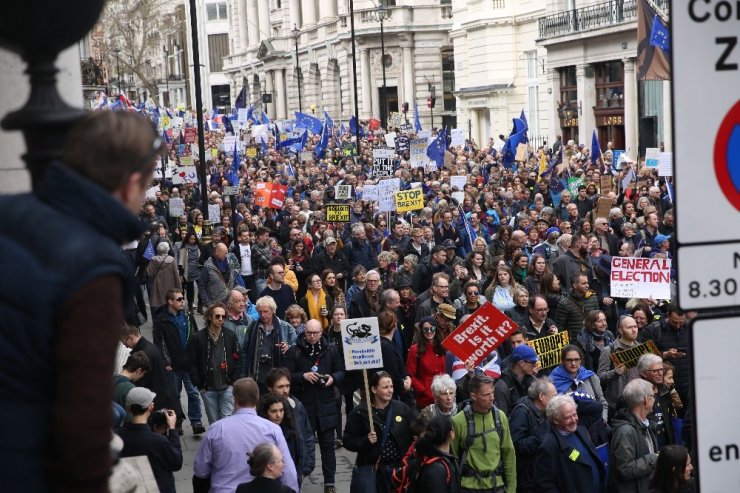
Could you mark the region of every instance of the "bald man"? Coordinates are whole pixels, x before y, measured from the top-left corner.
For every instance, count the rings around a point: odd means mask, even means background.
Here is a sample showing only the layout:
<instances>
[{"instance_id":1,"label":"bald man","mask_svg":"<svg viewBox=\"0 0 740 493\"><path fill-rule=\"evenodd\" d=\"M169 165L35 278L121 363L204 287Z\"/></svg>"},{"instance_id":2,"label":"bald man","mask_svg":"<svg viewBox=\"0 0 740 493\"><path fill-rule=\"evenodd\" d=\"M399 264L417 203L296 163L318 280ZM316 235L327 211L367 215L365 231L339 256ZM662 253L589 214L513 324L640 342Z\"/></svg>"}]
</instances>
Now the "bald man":
<instances>
[{"instance_id":1,"label":"bald man","mask_svg":"<svg viewBox=\"0 0 740 493\"><path fill-rule=\"evenodd\" d=\"M206 307L216 302L226 303L230 290L236 285L240 285L243 283L237 282L237 276L240 276L238 262L233 254L229 254L227 246L222 243L218 243L214 248L213 256L206 260L201 271L198 286L200 299Z\"/></svg>"}]
</instances>

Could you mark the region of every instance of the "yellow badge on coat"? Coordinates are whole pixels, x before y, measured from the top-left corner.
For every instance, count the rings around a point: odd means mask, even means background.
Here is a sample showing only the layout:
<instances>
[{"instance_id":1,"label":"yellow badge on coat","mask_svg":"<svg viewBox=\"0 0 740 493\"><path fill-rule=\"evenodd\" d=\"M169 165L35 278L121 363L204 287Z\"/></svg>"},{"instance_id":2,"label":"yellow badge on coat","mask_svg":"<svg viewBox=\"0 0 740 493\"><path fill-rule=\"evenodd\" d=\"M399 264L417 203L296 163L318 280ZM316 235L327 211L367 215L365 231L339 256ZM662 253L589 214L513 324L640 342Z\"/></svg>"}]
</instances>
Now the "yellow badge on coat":
<instances>
[{"instance_id":1,"label":"yellow badge on coat","mask_svg":"<svg viewBox=\"0 0 740 493\"><path fill-rule=\"evenodd\" d=\"M570 460L575 461L577 460L580 455L580 453L578 450L574 449L573 449L571 453L569 455Z\"/></svg>"},{"instance_id":2,"label":"yellow badge on coat","mask_svg":"<svg viewBox=\"0 0 740 493\"><path fill-rule=\"evenodd\" d=\"M396 422L400 422L404 419L400 416L396 416L395 419Z\"/></svg>"}]
</instances>

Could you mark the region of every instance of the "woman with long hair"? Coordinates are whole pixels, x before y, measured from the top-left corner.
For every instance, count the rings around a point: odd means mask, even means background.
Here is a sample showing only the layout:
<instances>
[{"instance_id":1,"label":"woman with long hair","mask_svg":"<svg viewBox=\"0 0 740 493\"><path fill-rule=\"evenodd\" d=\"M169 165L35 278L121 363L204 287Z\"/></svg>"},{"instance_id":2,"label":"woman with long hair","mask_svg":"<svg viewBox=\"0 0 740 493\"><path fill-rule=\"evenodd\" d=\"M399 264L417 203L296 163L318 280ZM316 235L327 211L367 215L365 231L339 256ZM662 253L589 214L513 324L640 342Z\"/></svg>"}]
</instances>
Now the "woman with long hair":
<instances>
[{"instance_id":1,"label":"woman with long hair","mask_svg":"<svg viewBox=\"0 0 740 493\"><path fill-rule=\"evenodd\" d=\"M445 374L445 359L446 351L442 344L442 334L437 329L437 320L433 317L425 317L420 320L416 343L410 347L406 362L406 371L411 378L412 386L415 391L417 409L421 409L434 402L434 397L431 391L431 385L435 375Z\"/></svg>"},{"instance_id":2,"label":"woman with long hair","mask_svg":"<svg viewBox=\"0 0 740 493\"><path fill-rule=\"evenodd\" d=\"M557 309L561 298L561 287L559 278L553 272L547 272L542 275L540 281L539 294L543 295L546 299L548 303L549 313L557 313Z\"/></svg>"},{"instance_id":3,"label":"woman with long hair","mask_svg":"<svg viewBox=\"0 0 740 493\"><path fill-rule=\"evenodd\" d=\"M505 311L505 314L515 322L520 327L528 321L529 317L529 311L528 306L530 294L523 286L519 285L514 288L514 297L515 305L511 308Z\"/></svg>"},{"instance_id":4,"label":"woman with long hair","mask_svg":"<svg viewBox=\"0 0 740 493\"><path fill-rule=\"evenodd\" d=\"M395 272L392 271L393 255L390 251L384 251L379 253L377 257L378 264L377 271L380 275L381 287L382 290L394 288L395 282Z\"/></svg>"},{"instance_id":5,"label":"woman with long hair","mask_svg":"<svg viewBox=\"0 0 740 493\"><path fill-rule=\"evenodd\" d=\"M284 320L290 324L294 328L296 333L296 337L304 333L305 331L305 324L308 318L306 313L302 307L296 304L292 304L285 310Z\"/></svg>"},{"instance_id":6,"label":"woman with long hair","mask_svg":"<svg viewBox=\"0 0 740 493\"><path fill-rule=\"evenodd\" d=\"M649 483L649 493L692 493L696 491L695 483L692 477L693 466L690 455L685 447L681 445L666 445L661 449L656 462L654 471Z\"/></svg>"},{"instance_id":7,"label":"woman with long hair","mask_svg":"<svg viewBox=\"0 0 740 493\"><path fill-rule=\"evenodd\" d=\"M577 342L584 351L585 355L583 366L592 371L597 371L599 366L600 356L605 347L614 342L615 338L612 332L607 329L607 319L605 313L600 310L592 310L585 317L583 329L578 333Z\"/></svg>"},{"instance_id":8,"label":"woman with long hair","mask_svg":"<svg viewBox=\"0 0 740 493\"><path fill-rule=\"evenodd\" d=\"M295 465L300 484L300 471L302 471L306 460L306 455L305 442L301 439L294 421L293 412L289 409L289 405L285 398L272 393L268 393L261 396L257 406L257 415L280 426L288 446L289 451Z\"/></svg>"},{"instance_id":9,"label":"woman with long hair","mask_svg":"<svg viewBox=\"0 0 740 493\"><path fill-rule=\"evenodd\" d=\"M491 244L489 248L492 257L495 257L504 255L506 247L511 237L512 231L511 227L507 225L501 225L497 233L494 240Z\"/></svg>"},{"instance_id":10,"label":"woman with long hair","mask_svg":"<svg viewBox=\"0 0 740 493\"><path fill-rule=\"evenodd\" d=\"M451 454L450 445L455 436L451 417L444 415L437 415L432 418L427 425L424 435L415 442L415 451L427 465L421 469L417 485L417 491L429 493L457 493L460 489L459 485L461 479L456 458Z\"/></svg>"},{"instance_id":11,"label":"woman with long hair","mask_svg":"<svg viewBox=\"0 0 740 493\"><path fill-rule=\"evenodd\" d=\"M322 329L326 329L329 324L329 316L334 304L332 297L323 290L321 277L317 274L310 274L307 279L308 281L308 288L304 297L300 298L299 305L306 313L309 319L317 320L321 323Z\"/></svg>"},{"instance_id":12,"label":"woman with long hair","mask_svg":"<svg viewBox=\"0 0 740 493\"><path fill-rule=\"evenodd\" d=\"M484 287L488 285L489 278L485 264L485 255L480 252L473 251L467 255L464 264L470 277L477 281L479 285Z\"/></svg>"},{"instance_id":13,"label":"woman with long hair","mask_svg":"<svg viewBox=\"0 0 740 493\"><path fill-rule=\"evenodd\" d=\"M311 287L306 285L306 274L308 271L307 267L310 257L306 249L306 243L301 239L294 242L287 259L289 269L293 270L299 283L299 289L297 295L305 291L303 290Z\"/></svg>"},{"instance_id":14,"label":"woman with long hair","mask_svg":"<svg viewBox=\"0 0 740 493\"><path fill-rule=\"evenodd\" d=\"M515 282L519 284L523 284L526 279L528 275L529 257L524 252L514 253L512 265L512 271Z\"/></svg>"},{"instance_id":15,"label":"woman with long hair","mask_svg":"<svg viewBox=\"0 0 740 493\"><path fill-rule=\"evenodd\" d=\"M332 269L324 269L321 273L322 286L324 290L334 301L334 305L344 305L345 301L345 296L343 291L338 286L336 274Z\"/></svg>"},{"instance_id":16,"label":"woman with long hair","mask_svg":"<svg viewBox=\"0 0 740 493\"><path fill-rule=\"evenodd\" d=\"M486 298L490 300L496 308L503 312L515 306L514 297L514 289L517 284L515 283L511 269L507 266L499 266L496 271L495 275L490 285L486 291Z\"/></svg>"},{"instance_id":17,"label":"woman with long hair","mask_svg":"<svg viewBox=\"0 0 740 493\"><path fill-rule=\"evenodd\" d=\"M550 272L547 261L543 255L537 253L532 256L531 261L528 266L527 275L525 279L524 284L530 294L531 295L538 294L540 290L540 282L544 274Z\"/></svg>"}]
</instances>

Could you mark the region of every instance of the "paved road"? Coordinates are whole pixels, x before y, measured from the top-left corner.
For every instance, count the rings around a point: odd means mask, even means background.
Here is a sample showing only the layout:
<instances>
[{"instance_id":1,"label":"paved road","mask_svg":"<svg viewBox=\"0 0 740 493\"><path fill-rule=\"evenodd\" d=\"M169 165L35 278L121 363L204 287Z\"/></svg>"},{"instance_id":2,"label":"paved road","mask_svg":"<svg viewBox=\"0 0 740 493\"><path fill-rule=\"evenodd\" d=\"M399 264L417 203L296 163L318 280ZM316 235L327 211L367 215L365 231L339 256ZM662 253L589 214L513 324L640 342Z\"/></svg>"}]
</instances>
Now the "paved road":
<instances>
[{"instance_id":1,"label":"paved road","mask_svg":"<svg viewBox=\"0 0 740 493\"><path fill-rule=\"evenodd\" d=\"M183 426L184 434L181 438L181 442L184 460L182 469L175 474L177 493L192 493L192 486L193 464L196 453L201 441L200 437L193 435L187 420ZM349 493L352 467L356 454L342 448L336 450L337 470L335 481L335 485L339 493ZM323 479L321 471L321 455L317 445L315 453L316 459L316 466L313 473L303 481L301 493L323 493ZM142 328L142 333L148 340L152 341L152 330L151 323L147 322ZM187 409L187 398L183 388L181 396L183 409ZM196 314L197 321L200 328L205 326L202 316ZM205 411L203 409L204 425L207 421ZM248 467L245 458L245 468ZM345 418L342 423L347 423Z\"/></svg>"}]
</instances>

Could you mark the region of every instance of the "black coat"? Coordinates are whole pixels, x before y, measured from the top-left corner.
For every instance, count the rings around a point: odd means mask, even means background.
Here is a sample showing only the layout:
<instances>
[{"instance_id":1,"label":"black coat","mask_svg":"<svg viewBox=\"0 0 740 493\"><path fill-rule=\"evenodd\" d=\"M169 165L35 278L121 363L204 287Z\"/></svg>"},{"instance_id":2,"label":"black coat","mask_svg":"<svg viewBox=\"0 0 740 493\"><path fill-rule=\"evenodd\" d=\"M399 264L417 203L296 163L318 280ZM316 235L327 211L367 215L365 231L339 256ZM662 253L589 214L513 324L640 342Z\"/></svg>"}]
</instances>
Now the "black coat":
<instances>
[{"instance_id":1,"label":"black coat","mask_svg":"<svg viewBox=\"0 0 740 493\"><path fill-rule=\"evenodd\" d=\"M377 462L380 452L381 431L384 424L376 413L373 413L374 428L378 436L376 444L370 444L367 436L370 432L367 404L364 399L358 406L354 408L348 417L343 436L344 447L351 452L357 452L356 463L359 466L373 464ZM413 433L411 427L416 418L415 413L408 405L394 399L388 404L392 409L394 417L391 421L390 433L403 455L408 450L413 440Z\"/></svg>"},{"instance_id":2,"label":"black coat","mask_svg":"<svg viewBox=\"0 0 740 493\"><path fill-rule=\"evenodd\" d=\"M460 469L456 458L437 449L425 440L421 439L416 441L415 446L415 453L421 457L428 458L440 457L440 459L430 463L422 468L417 486L417 491L428 493L458 493L460 490Z\"/></svg>"},{"instance_id":3,"label":"black coat","mask_svg":"<svg viewBox=\"0 0 740 493\"><path fill-rule=\"evenodd\" d=\"M153 432L147 424L134 424L130 423L116 433L123 439L124 446L119 456L124 457L134 457L143 455L147 456L159 489L163 493L175 493L176 491L173 472L182 469L183 459L179 436L176 430L168 430L166 436Z\"/></svg>"},{"instance_id":4,"label":"black coat","mask_svg":"<svg viewBox=\"0 0 740 493\"><path fill-rule=\"evenodd\" d=\"M208 358L208 330L204 329L195 334L190 340L186 349L188 364L188 372L193 386L200 390L205 389L207 378L207 370L209 365ZM231 386L238 378L241 367L240 360L240 350L236 334L228 329L222 328L224 339L227 366L226 371L226 379Z\"/></svg>"},{"instance_id":5,"label":"black coat","mask_svg":"<svg viewBox=\"0 0 740 493\"><path fill-rule=\"evenodd\" d=\"M136 383L138 387L143 387L147 388L156 394L154 401L155 409L171 409L181 412L181 406L179 400L175 395L170 376L165 368L165 364L160 351L154 344L142 336L136 345L131 349L131 353L142 351L146 354L150 362L150 370Z\"/></svg>"},{"instance_id":6,"label":"black coat","mask_svg":"<svg viewBox=\"0 0 740 493\"><path fill-rule=\"evenodd\" d=\"M600 490L594 490L592 486L592 471L580 455L575 460L571 459L573 448L566 443L560 432L551 427L544 435L535 464L534 473L536 480L536 488L541 493L606 493L606 474L603 464L591 442L589 435L585 428L579 426L576 433L583 443L588 447L588 451L597 468L600 479Z\"/></svg>"},{"instance_id":7,"label":"black coat","mask_svg":"<svg viewBox=\"0 0 740 493\"><path fill-rule=\"evenodd\" d=\"M295 493L294 490L283 484L278 480L264 477L258 477L247 483L243 483L239 484L236 490L236 493Z\"/></svg>"},{"instance_id":8,"label":"black coat","mask_svg":"<svg viewBox=\"0 0 740 493\"><path fill-rule=\"evenodd\" d=\"M353 297L348 308L348 318L357 318L376 317L379 312L374 312L370 307L365 296L364 289L356 293Z\"/></svg>"},{"instance_id":9,"label":"black coat","mask_svg":"<svg viewBox=\"0 0 740 493\"><path fill-rule=\"evenodd\" d=\"M183 311L188 329L186 339L186 344L183 346L179 330L168 313L168 306L164 305L157 310L154 315L153 332L154 344L160 351L164 359L165 366L170 366L173 370L184 371L188 369L186 353L187 343L198 331L197 321L187 311Z\"/></svg>"},{"instance_id":10,"label":"black coat","mask_svg":"<svg viewBox=\"0 0 740 493\"><path fill-rule=\"evenodd\" d=\"M320 338L322 349L316 361L309 358L305 335L301 334L298 339L295 346L291 347L286 354L286 365L291 374L291 383L292 391L305 407L311 423L319 423L320 431L336 427L338 422L334 386L340 384L344 377L344 362L336 347L324 336ZM311 368L315 363L318 368L317 374L326 375L331 375L334 381L334 385L325 387L307 382L303 377L304 373L312 371Z\"/></svg>"},{"instance_id":11,"label":"black coat","mask_svg":"<svg viewBox=\"0 0 740 493\"><path fill-rule=\"evenodd\" d=\"M343 250L337 249L333 257L329 256L325 250L318 253L314 252L310 265L311 272L319 275L326 269L331 269L336 274L343 274L344 278L341 282L345 282L349 279L350 267Z\"/></svg>"},{"instance_id":12,"label":"black coat","mask_svg":"<svg viewBox=\"0 0 740 493\"><path fill-rule=\"evenodd\" d=\"M539 410L528 397L523 397L515 405L509 416L509 426L516 453L517 477L517 487L521 489L535 489L535 482L534 471L537 455L544 435L549 428L545 416L544 410Z\"/></svg>"}]
</instances>

